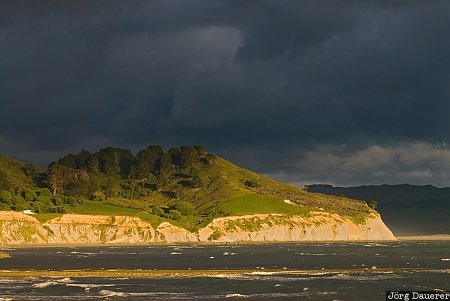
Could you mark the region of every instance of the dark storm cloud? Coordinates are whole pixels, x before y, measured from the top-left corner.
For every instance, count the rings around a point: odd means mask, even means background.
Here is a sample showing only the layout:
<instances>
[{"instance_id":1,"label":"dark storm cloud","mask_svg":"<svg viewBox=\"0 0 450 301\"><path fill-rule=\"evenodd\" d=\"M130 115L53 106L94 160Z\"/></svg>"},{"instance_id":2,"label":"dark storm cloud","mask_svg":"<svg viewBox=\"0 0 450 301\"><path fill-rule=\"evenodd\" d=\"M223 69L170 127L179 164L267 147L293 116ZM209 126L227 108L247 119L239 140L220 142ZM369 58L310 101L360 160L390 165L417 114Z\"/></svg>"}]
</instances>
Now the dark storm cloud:
<instances>
[{"instance_id":1,"label":"dark storm cloud","mask_svg":"<svg viewBox=\"0 0 450 301\"><path fill-rule=\"evenodd\" d=\"M433 158L416 159L422 163L395 159L395 170L386 169L393 164L375 160L372 165L356 158L370 156L379 148L401 159L418 145L438 157L445 153L449 128L450 64L448 54L450 50L450 4L444 1L422 1L397 2L381 1L66 1L3 2L0 14L0 152L34 162L45 163L58 154L83 148L94 149L107 145L136 148L155 143L170 146L185 144L201 144L243 165L291 182L326 181L337 183L356 183L357 176L367 182L427 182L439 185L445 183L446 160L439 169L430 165ZM361 167L362 171L351 170L348 162ZM332 168L337 172L331 174L326 171Z\"/></svg>"}]
</instances>

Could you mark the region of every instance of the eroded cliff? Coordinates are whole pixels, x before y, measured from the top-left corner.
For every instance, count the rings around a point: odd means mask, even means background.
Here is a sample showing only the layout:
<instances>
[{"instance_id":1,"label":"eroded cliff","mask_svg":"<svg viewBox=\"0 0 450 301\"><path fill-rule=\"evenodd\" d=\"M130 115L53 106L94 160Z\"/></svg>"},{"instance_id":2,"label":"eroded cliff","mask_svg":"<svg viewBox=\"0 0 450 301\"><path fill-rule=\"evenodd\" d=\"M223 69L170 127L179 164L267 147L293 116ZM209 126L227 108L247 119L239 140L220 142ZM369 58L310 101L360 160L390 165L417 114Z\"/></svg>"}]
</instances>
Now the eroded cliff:
<instances>
[{"instance_id":1,"label":"eroded cliff","mask_svg":"<svg viewBox=\"0 0 450 301\"><path fill-rule=\"evenodd\" d=\"M273 214L263 214L225 217L215 219L205 227L194 233L166 222L160 224L156 229L149 223L135 217L123 216L79 215L69 214L41 223L31 216L17 212L0 212L0 244L10 245L15 244L107 244L133 243L140 244L174 242L186 243L193 242L272 242L305 241L350 241L373 240L395 240L393 234L386 226L379 215L373 214L361 224L334 214L319 212L314 212L306 216L293 216Z\"/></svg>"}]
</instances>

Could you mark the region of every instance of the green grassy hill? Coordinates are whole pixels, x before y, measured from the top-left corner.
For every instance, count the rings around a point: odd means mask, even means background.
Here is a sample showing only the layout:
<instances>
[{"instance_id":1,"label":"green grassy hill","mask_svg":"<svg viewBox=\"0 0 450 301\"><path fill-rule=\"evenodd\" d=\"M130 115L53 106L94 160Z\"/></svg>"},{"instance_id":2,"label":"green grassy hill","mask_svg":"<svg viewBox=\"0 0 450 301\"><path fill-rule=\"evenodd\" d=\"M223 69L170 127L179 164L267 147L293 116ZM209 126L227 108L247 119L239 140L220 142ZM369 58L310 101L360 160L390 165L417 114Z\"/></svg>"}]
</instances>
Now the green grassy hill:
<instances>
[{"instance_id":1,"label":"green grassy hill","mask_svg":"<svg viewBox=\"0 0 450 301\"><path fill-rule=\"evenodd\" d=\"M297 215L307 215L311 210L330 212L353 218L355 222L360 222L373 211L363 202L347 198L307 192L262 176L233 164L221 158L208 153L201 147L195 146L175 148L165 152L158 146L150 146L134 155L129 150L109 147L94 153L83 151L75 155L71 154L64 157L51 164L47 170L40 170L29 165L2 157L0 169L6 176L5 184L0 195L0 205L2 210L19 210L30 209L39 213L38 218L43 221L65 213L120 215L138 216L156 225L163 221L168 221L192 230L204 225L216 217L231 215L240 215L262 213L273 213Z\"/></svg>"},{"instance_id":2,"label":"green grassy hill","mask_svg":"<svg viewBox=\"0 0 450 301\"><path fill-rule=\"evenodd\" d=\"M40 170L32 165L21 162L4 156L0 156L0 190L7 190L12 188L23 187L34 187L34 178L39 174Z\"/></svg>"}]
</instances>

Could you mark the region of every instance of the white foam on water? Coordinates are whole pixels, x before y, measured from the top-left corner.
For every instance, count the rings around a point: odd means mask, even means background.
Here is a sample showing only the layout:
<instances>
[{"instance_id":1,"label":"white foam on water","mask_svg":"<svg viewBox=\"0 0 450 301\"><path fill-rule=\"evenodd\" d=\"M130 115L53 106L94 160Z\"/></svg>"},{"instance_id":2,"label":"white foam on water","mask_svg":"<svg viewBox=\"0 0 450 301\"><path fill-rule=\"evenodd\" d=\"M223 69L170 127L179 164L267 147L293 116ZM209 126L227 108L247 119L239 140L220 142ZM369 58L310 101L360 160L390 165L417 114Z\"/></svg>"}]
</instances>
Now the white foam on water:
<instances>
[{"instance_id":1,"label":"white foam on water","mask_svg":"<svg viewBox=\"0 0 450 301\"><path fill-rule=\"evenodd\" d=\"M108 290L102 290L98 293L102 296L106 298L113 297L129 297L130 300L132 300L132 297L137 297L158 296L168 296L166 297L175 296L183 296L185 297L193 295L189 293L162 292L120 292Z\"/></svg>"},{"instance_id":2,"label":"white foam on water","mask_svg":"<svg viewBox=\"0 0 450 301\"><path fill-rule=\"evenodd\" d=\"M127 295L127 293L122 292L118 292L107 290L102 290L98 293L101 295L105 297L115 297L113 296L123 297Z\"/></svg>"},{"instance_id":3,"label":"white foam on water","mask_svg":"<svg viewBox=\"0 0 450 301\"><path fill-rule=\"evenodd\" d=\"M184 253L178 252L172 252L169 254L174 255L181 255Z\"/></svg>"},{"instance_id":4,"label":"white foam on water","mask_svg":"<svg viewBox=\"0 0 450 301\"><path fill-rule=\"evenodd\" d=\"M78 287L84 289L84 291L89 292L91 289L101 287L113 287L117 285L113 284L90 284L78 283L80 284L74 283L67 283L69 284L65 284L65 286L70 287Z\"/></svg>"},{"instance_id":5,"label":"white foam on water","mask_svg":"<svg viewBox=\"0 0 450 301\"><path fill-rule=\"evenodd\" d=\"M237 293L231 293L226 295L225 297L228 298L273 298L300 297L304 297L314 295L334 295L338 293L333 291L331 292L315 292L287 293L267 293L253 294L245 295Z\"/></svg>"},{"instance_id":6,"label":"white foam on water","mask_svg":"<svg viewBox=\"0 0 450 301\"><path fill-rule=\"evenodd\" d=\"M445 261L450 261L450 258L443 258L440 260Z\"/></svg>"},{"instance_id":7,"label":"white foam on water","mask_svg":"<svg viewBox=\"0 0 450 301\"><path fill-rule=\"evenodd\" d=\"M330 277L327 277L327 279L335 279L353 281L375 281L389 279L399 278L403 278L405 277L399 275L382 273L378 274L360 275L355 275L345 274L339 273L341 274L334 275Z\"/></svg>"},{"instance_id":8,"label":"white foam on water","mask_svg":"<svg viewBox=\"0 0 450 301\"><path fill-rule=\"evenodd\" d=\"M62 279L55 278L51 280L43 282L33 284L32 287L37 288L45 288L49 286L57 285L61 285L73 282L73 280L67 277L65 278L60 278Z\"/></svg>"},{"instance_id":9,"label":"white foam on water","mask_svg":"<svg viewBox=\"0 0 450 301\"><path fill-rule=\"evenodd\" d=\"M202 277L215 278L232 279L241 279L248 278L242 275L241 275L233 274L235 275L225 274L212 274L214 275L208 274L204 274L206 275L199 275L196 277Z\"/></svg>"},{"instance_id":10,"label":"white foam on water","mask_svg":"<svg viewBox=\"0 0 450 301\"><path fill-rule=\"evenodd\" d=\"M5 284L12 283L16 284L17 283L28 283L28 281L21 280L15 279L0 279L0 284Z\"/></svg>"},{"instance_id":11,"label":"white foam on water","mask_svg":"<svg viewBox=\"0 0 450 301\"><path fill-rule=\"evenodd\" d=\"M224 297L227 298L247 298L251 295L245 295L237 293L232 293L228 294Z\"/></svg>"},{"instance_id":12,"label":"white foam on water","mask_svg":"<svg viewBox=\"0 0 450 301\"><path fill-rule=\"evenodd\" d=\"M66 278L62 278L60 279L56 278L57 280L57 282L62 283L70 283L74 281L70 278L68 277L64 277Z\"/></svg>"},{"instance_id":13,"label":"white foam on water","mask_svg":"<svg viewBox=\"0 0 450 301\"><path fill-rule=\"evenodd\" d=\"M311 253L303 252L301 253L295 253L296 255L307 256L321 256L332 255L336 255L336 253L325 254L323 253Z\"/></svg>"},{"instance_id":14,"label":"white foam on water","mask_svg":"<svg viewBox=\"0 0 450 301\"><path fill-rule=\"evenodd\" d=\"M56 285L60 284L60 283L53 281L45 281L47 282L37 283L33 284L32 287L37 288L44 288L49 286Z\"/></svg>"}]
</instances>

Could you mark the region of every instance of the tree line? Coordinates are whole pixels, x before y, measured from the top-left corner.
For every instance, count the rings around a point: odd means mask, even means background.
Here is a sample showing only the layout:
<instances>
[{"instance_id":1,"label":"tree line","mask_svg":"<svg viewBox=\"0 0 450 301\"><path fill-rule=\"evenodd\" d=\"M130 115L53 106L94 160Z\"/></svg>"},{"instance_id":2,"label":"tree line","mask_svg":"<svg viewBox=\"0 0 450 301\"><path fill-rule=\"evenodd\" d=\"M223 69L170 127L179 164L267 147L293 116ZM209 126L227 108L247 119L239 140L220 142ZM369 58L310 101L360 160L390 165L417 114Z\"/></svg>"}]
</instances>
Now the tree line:
<instances>
[{"instance_id":1,"label":"tree line","mask_svg":"<svg viewBox=\"0 0 450 301\"><path fill-rule=\"evenodd\" d=\"M108 147L93 153L83 150L76 154L69 154L50 164L47 171L46 184L53 194L62 193L68 195L88 197L96 191L104 191L107 196L119 196L132 198L138 190L151 187L156 190L161 190L176 171L182 170L190 167L195 163L208 160L204 148L200 146L192 146L173 148L166 152L159 146L151 145L134 155L127 149Z\"/></svg>"}]
</instances>

